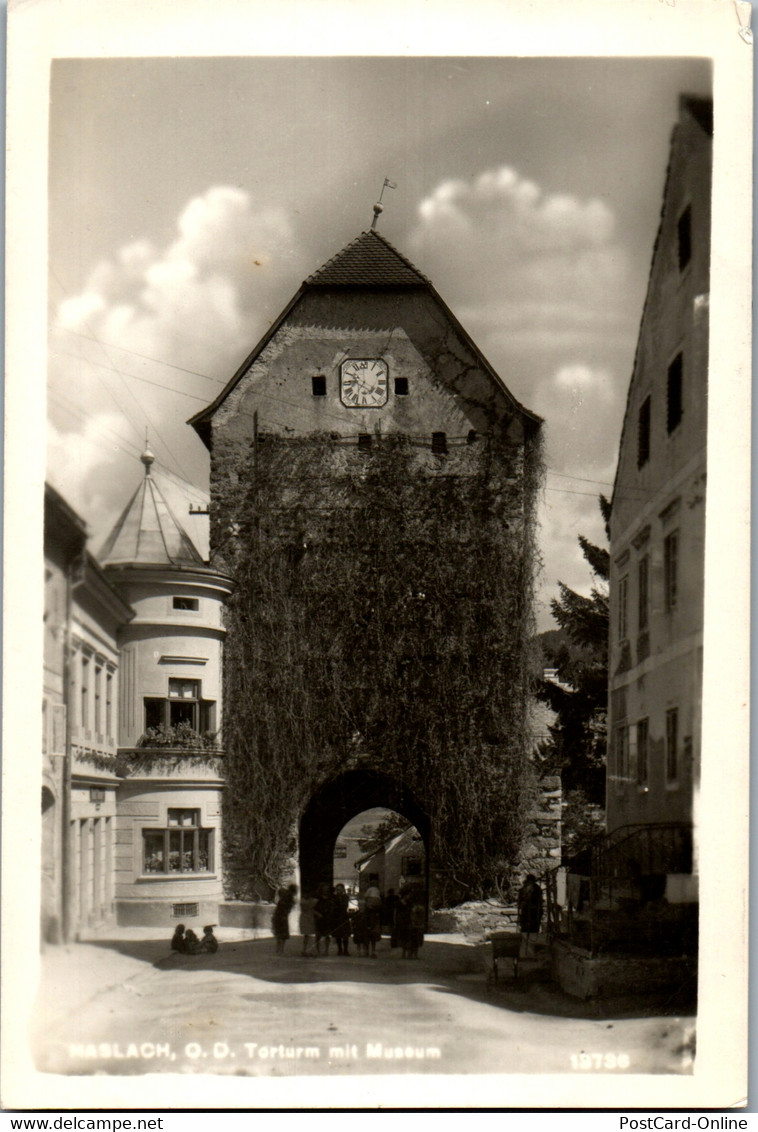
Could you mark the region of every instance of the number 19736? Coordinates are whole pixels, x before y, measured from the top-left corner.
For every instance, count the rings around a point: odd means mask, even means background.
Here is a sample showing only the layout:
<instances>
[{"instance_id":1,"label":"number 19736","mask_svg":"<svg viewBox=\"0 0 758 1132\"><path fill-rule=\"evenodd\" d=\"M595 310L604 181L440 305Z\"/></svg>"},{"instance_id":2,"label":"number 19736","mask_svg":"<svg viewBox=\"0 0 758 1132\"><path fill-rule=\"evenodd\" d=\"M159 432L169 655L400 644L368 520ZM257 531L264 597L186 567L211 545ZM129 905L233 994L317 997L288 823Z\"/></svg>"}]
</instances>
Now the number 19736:
<instances>
[{"instance_id":1,"label":"number 19736","mask_svg":"<svg viewBox=\"0 0 758 1132\"><path fill-rule=\"evenodd\" d=\"M630 1057L625 1053L587 1053L583 1052L578 1054L572 1054L570 1058L572 1069L588 1071L595 1070L603 1070L626 1069L630 1067Z\"/></svg>"}]
</instances>

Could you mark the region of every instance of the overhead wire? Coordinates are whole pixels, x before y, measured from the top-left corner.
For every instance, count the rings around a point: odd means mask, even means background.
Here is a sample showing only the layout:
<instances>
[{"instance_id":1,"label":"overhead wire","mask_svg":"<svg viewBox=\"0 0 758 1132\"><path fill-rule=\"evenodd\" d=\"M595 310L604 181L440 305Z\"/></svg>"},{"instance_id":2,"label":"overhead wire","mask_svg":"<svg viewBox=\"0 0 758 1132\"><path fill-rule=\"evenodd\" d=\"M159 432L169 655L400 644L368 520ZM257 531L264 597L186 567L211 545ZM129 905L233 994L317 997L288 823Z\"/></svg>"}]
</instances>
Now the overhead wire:
<instances>
[{"instance_id":1,"label":"overhead wire","mask_svg":"<svg viewBox=\"0 0 758 1132\"><path fill-rule=\"evenodd\" d=\"M615 485L611 482L568 473L563 473L547 466L547 475L582 483L596 484L600 487L616 488L616 498L646 497L652 493L633 485ZM142 354L128 347L107 343L110 347L162 366L172 368L223 387L226 383L221 380L188 368L179 366L161 359ZM207 398L134 374L128 374L133 379L163 390L207 404ZM96 368L110 369L125 382L124 375L112 365L111 360L105 351L105 355L111 365L105 365L79 355L74 355L62 350L57 350L60 354L82 360ZM545 490L555 493L594 497L595 493L563 488L546 486ZM290 407L300 408L298 402L270 393L268 399ZM275 427L284 428L292 432L306 432L310 431L278 421L270 421ZM97 337L85 335L78 331L70 330L72 334L103 347L105 344ZM340 421L344 420L343 414L325 409L325 415ZM168 449L177 465L183 472L188 483L192 482L173 453ZM252 417L253 413L246 413Z\"/></svg>"},{"instance_id":2,"label":"overhead wire","mask_svg":"<svg viewBox=\"0 0 758 1132\"><path fill-rule=\"evenodd\" d=\"M141 405L120 371L113 365L105 347L94 332L91 326L85 319L84 324L90 332L93 341L99 345L105 356L111 364L113 371L121 381L139 409L151 425L155 435L174 461L175 465L189 481L189 475L166 441L155 423L151 420L149 415ZM120 403L105 381L102 381L103 386L109 393L118 406L133 426L138 427ZM54 267L50 264L50 270L60 287L65 291L62 283Z\"/></svg>"}]
</instances>

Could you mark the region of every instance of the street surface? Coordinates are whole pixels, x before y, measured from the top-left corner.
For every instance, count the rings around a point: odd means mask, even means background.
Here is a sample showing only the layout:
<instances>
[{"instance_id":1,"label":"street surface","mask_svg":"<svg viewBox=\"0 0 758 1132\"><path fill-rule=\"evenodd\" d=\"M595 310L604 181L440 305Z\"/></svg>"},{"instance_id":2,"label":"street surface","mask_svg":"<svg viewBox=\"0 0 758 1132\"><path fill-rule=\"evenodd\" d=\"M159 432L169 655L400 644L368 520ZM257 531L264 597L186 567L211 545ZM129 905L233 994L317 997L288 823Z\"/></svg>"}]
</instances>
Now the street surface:
<instances>
[{"instance_id":1,"label":"street surface","mask_svg":"<svg viewBox=\"0 0 758 1132\"><path fill-rule=\"evenodd\" d=\"M167 940L147 939L148 929L118 929L119 938L50 949L43 957L43 975L36 1015L34 1046L36 1065L42 1072L69 1074L209 1073L262 1076L398 1073L581 1073L585 1071L635 1074L690 1073L695 1018L664 1014L664 1007L626 1000L593 1004L573 1000L548 984L538 971L527 972L516 984L507 971L499 986L487 989L482 948L467 945L459 935L428 937L417 961L405 960L382 939L376 959L338 956L301 958L299 938L289 940L284 958L274 955L274 940L232 929L220 929L217 954L190 956L171 953Z\"/></svg>"}]
</instances>

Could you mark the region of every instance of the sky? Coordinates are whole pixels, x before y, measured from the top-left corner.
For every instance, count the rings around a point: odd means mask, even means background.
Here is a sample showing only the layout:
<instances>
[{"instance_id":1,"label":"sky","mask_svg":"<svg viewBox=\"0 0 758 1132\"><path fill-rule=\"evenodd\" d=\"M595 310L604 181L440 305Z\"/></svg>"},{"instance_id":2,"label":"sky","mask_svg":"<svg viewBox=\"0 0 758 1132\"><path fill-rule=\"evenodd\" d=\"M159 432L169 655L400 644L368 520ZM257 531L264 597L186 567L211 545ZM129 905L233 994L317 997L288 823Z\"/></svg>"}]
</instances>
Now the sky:
<instances>
[{"instance_id":1,"label":"sky","mask_svg":"<svg viewBox=\"0 0 758 1132\"><path fill-rule=\"evenodd\" d=\"M48 478L88 522L95 553L144 474L139 458L147 436L157 459L152 473L202 553L207 553L207 519L188 512L208 500L208 453L186 420L213 399L307 276L369 226L385 176L398 186L384 191L380 231L428 277L517 399L545 419L547 478L540 504L538 628L553 627L549 608L559 580L586 593L592 581L576 536L603 541L597 494L611 492L626 396L661 206L670 137L680 93L710 94L710 64L701 59L247 57L231 58L55 60L51 72L49 175L49 289Z\"/></svg>"}]
</instances>

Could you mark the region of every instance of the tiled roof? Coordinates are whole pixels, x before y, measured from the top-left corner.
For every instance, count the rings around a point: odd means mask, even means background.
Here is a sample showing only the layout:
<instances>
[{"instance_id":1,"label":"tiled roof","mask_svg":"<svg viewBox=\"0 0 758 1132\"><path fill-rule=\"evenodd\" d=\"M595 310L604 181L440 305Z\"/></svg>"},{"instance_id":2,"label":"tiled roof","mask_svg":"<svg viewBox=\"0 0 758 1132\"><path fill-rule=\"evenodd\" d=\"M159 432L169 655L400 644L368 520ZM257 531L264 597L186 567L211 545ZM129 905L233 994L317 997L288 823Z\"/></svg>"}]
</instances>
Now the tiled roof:
<instances>
[{"instance_id":1,"label":"tiled roof","mask_svg":"<svg viewBox=\"0 0 758 1132\"><path fill-rule=\"evenodd\" d=\"M113 528L99 556L101 565L203 566L204 562L191 540L173 515L150 473L150 463L143 458L146 468L145 477Z\"/></svg>"},{"instance_id":2,"label":"tiled roof","mask_svg":"<svg viewBox=\"0 0 758 1132\"><path fill-rule=\"evenodd\" d=\"M357 286L374 287L397 286L429 286L429 280L419 272L417 268L390 244L388 240L375 230L369 230L358 236L305 281L307 286Z\"/></svg>"}]
</instances>

